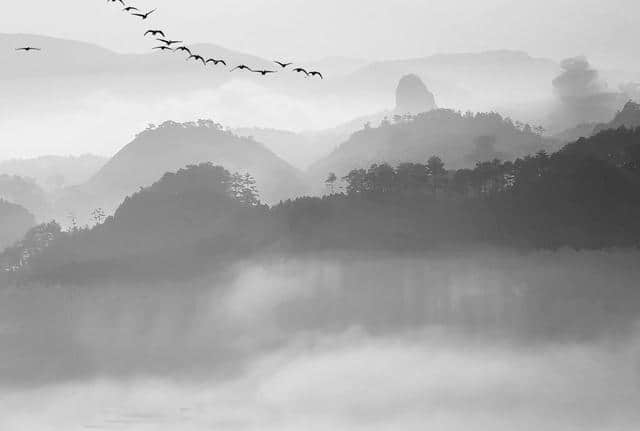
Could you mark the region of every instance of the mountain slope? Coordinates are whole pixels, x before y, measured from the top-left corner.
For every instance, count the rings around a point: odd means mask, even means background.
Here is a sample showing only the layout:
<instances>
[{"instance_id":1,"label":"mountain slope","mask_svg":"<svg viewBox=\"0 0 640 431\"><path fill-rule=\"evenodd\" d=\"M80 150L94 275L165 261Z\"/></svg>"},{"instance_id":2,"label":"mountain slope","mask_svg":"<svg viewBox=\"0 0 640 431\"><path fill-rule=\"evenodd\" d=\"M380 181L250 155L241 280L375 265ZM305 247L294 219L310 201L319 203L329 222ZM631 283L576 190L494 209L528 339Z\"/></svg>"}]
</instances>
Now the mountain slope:
<instances>
[{"instance_id":1,"label":"mountain slope","mask_svg":"<svg viewBox=\"0 0 640 431\"><path fill-rule=\"evenodd\" d=\"M221 126L211 121L200 120L196 123L184 123L166 122L160 126L148 128L122 149L93 177L83 185L69 189L66 196L57 205L59 213L75 206L75 211L82 210L86 214L91 208L102 207L110 211L116 207L124 198L139 189L150 185L167 172L175 171L189 165L208 162L223 166L231 171L251 174L256 180L260 197L264 202L273 203L302 193L305 189L301 174L258 142L247 138L242 138L223 130Z\"/></svg>"},{"instance_id":2,"label":"mountain slope","mask_svg":"<svg viewBox=\"0 0 640 431\"><path fill-rule=\"evenodd\" d=\"M372 163L386 162L393 165L404 162L424 163L430 156L435 155L441 157L449 167L456 168L472 166L476 161L484 161L498 153L505 158L513 158L535 152L542 149L552 150L556 141L545 140L526 127L522 129L495 113L483 114L463 114L453 111L440 109L420 114L407 121L403 120L396 123L387 122L376 128L369 127L355 133L333 153L310 168L310 173L316 183L330 172L334 172L339 176L345 175L352 169L369 167Z\"/></svg>"}]
</instances>

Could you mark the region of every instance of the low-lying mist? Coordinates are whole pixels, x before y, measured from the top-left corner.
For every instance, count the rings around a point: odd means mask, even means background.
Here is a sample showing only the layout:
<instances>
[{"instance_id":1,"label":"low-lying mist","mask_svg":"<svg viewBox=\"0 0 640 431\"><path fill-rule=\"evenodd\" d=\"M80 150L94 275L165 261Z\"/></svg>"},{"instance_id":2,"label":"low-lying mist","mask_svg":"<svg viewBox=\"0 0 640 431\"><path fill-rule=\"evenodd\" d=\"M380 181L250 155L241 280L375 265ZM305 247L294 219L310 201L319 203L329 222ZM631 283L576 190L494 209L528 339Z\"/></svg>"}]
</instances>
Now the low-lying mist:
<instances>
[{"instance_id":1,"label":"low-lying mist","mask_svg":"<svg viewBox=\"0 0 640 431\"><path fill-rule=\"evenodd\" d=\"M196 281L177 284L28 287L0 291L0 429L227 430L441 429L448 430L630 430L638 427L640 333L637 326L640 271L637 251L580 252L568 251L529 253L486 250L437 252L421 256L332 254L256 259Z\"/></svg>"}]
</instances>

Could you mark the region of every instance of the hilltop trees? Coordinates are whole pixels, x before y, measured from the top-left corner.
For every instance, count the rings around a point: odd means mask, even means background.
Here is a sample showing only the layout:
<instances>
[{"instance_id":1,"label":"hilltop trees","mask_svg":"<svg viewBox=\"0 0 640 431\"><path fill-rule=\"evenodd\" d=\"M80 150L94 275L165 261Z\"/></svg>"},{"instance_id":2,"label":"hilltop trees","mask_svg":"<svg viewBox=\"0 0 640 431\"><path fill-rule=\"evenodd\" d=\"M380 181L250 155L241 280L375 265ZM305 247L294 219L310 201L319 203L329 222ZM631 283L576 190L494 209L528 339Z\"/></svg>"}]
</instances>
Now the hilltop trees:
<instances>
[{"instance_id":1,"label":"hilltop trees","mask_svg":"<svg viewBox=\"0 0 640 431\"><path fill-rule=\"evenodd\" d=\"M435 194L446 181L447 172L444 164L439 157L434 156L429 159L426 164L412 163L401 163L395 168L386 163L374 164L368 169L357 169L350 172L343 179L346 183L347 194L368 193L396 193L400 194L425 193L425 187L431 187L431 194Z\"/></svg>"}]
</instances>

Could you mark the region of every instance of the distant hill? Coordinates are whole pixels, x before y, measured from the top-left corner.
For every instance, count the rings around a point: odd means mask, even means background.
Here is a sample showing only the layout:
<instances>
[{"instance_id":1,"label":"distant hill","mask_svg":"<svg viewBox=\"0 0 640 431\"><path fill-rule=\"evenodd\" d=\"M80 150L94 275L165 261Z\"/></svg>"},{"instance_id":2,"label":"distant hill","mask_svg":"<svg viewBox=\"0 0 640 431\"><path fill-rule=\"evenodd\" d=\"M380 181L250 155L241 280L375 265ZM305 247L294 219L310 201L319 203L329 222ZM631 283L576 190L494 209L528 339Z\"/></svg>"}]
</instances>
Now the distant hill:
<instances>
[{"instance_id":1,"label":"distant hill","mask_svg":"<svg viewBox=\"0 0 640 431\"><path fill-rule=\"evenodd\" d=\"M315 61L303 62L304 65L310 69L317 70L321 70L326 77L332 79L342 77L354 72L370 63L370 61L365 59L344 57L337 57L328 57Z\"/></svg>"},{"instance_id":2,"label":"distant hill","mask_svg":"<svg viewBox=\"0 0 640 431\"><path fill-rule=\"evenodd\" d=\"M166 172L175 171L188 165L211 162L236 172L251 172L256 180L261 199L265 202L272 203L303 193L305 189L304 182L300 173L261 144L248 138L242 138L222 129L220 125L211 121L200 120L196 123L186 123L166 122L158 126L151 127L141 133L120 151L94 176L84 184L68 189L66 195L55 205L60 213L67 213L72 207L74 212L87 212L92 208L101 207L109 211L114 209L124 198L142 187L149 186Z\"/></svg>"},{"instance_id":3,"label":"distant hill","mask_svg":"<svg viewBox=\"0 0 640 431\"><path fill-rule=\"evenodd\" d=\"M617 112L613 120L608 123L598 124L594 130L594 135L604 130L611 129L617 129L621 127L631 128L629 129L640 127L640 104L636 103L632 101L628 101L621 110Z\"/></svg>"},{"instance_id":4,"label":"distant hill","mask_svg":"<svg viewBox=\"0 0 640 431\"><path fill-rule=\"evenodd\" d=\"M79 156L45 156L29 159L14 159L0 162L0 174L12 175L33 178L39 186L49 191L55 190L62 187L76 185L85 182L99 170L108 160L108 158L94 155L87 154Z\"/></svg>"},{"instance_id":5,"label":"distant hill","mask_svg":"<svg viewBox=\"0 0 640 431\"><path fill-rule=\"evenodd\" d=\"M37 185L33 179L10 175L0 175L0 199L19 205L25 208L33 214L40 220L46 218L49 214L50 206L45 192Z\"/></svg>"},{"instance_id":6,"label":"distant hill","mask_svg":"<svg viewBox=\"0 0 640 431\"><path fill-rule=\"evenodd\" d=\"M554 138L562 142L567 143L574 142L582 137L587 138L609 129L617 129L621 127L632 129L640 127L640 104L630 101L628 101L621 110L617 112L613 119L609 122L605 123L589 123L581 124L575 127L554 135Z\"/></svg>"},{"instance_id":7,"label":"distant hill","mask_svg":"<svg viewBox=\"0 0 640 431\"><path fill-rule=\"evenodd\" d=\"M67 75L73 76L116 73L121 76L136 74L154 75L176 73L198 73L200 69L194 69L193 64L178 60L184 55L177 53L164 53L152 52L141 54L121 54L90 43L30 34L0 34L0 62L4 65L0 71L0 79L18 79ZM194 44L189 47L203 55L225 58L234 63L244 62L261 67L274 64L272 62L255 56L234 51L212 44ZM43 51L21 56L20 61L16 61L15 47L26 45L41 47ZM228 78L227 73L223 78Z\"/></svg>"},{"instance_id":8,"label":"distant hill","mask_svg":"<svg viewBox=\"0 0 640 431\"><path fill-rule=\"evenodd\" d=\"M28 230L35 225L35 217L24 208L16 204L10 203L4 200L0 199L0 252L15 242L21 239Z\"/></svg>"},{"instance_id":9,"label":"distant hill","mask_svg":"<svg viewBox=\"0 0 640 431\"><path fill-rule=\"evenodd\" d=\"M540 137L528 127L519 128L510 121L495 113L481 114L463 114L449 110L435 110L414 116L411 120L403 119L395 123L389 121L378 127L369 127L355 133L333 153L310 168L310 173L316 182L331 171L341 176L353 169L366 167L374 163L383 162L394 164L405 162L423 163L431 156L436 155L447 161L447 166L451 168L469 167L479 160L472 160L468 157L477 152L479 146L484 147L485 153L500 153L506 158L513 158L543 150L553 150L557 142Z\"/></svg>"},{"instance_id":10,"label":"distant hill","mask_svg":"<svg viewBox=\"0 0 640 431\"><path fill-rule=\"evenodd\" d=\"M588 137L593 135L594 131L598 125L597 123L584 123L578 125L574 127L563 131L554 135L553 134L553 138L561 142L566 143L574 142L582 137Z\"/></svg>"},{"instance_id":11,"label":"distant hill","mask_svg":"<svg viewBox=\"0 0 640 431\"><path fill-rule=\"evenodd\" d=\"M315 135L311 133L297 133L289 131L265 128L237 128L232 131L239 136L244 137L252 137L257 141L265 145L269 150L273 151L276 155L297 168L302 170L306 169L313 163L328 155L337 145L331 145L331 142L319 138Z\"/></svg>"},{"instance_id":12,"label":"distant hill","mask_svg":"<svg viewBox=\"0 0 640 431\"><path fill-rule=\"evenodd\" d=\"M222 167L207 162L163 174L160 179L124 199L113 215L92 229L73 229L62 231L54 225L43 227L54 233L47 244L34 254L29 251L31 244L26 243L21 246L29 257L25 261L36 266L35 277L50 281L81 281L98 277L128 277L141 275L147 279L155 277L162 279L184 275L190 268L200 266L211 268L213 256L219 259L253 251L266 237L271 235L267 214L268 208L257 201L251 180L244 176L231 173ZM5 264L22 267L26 262L15 262L15 253L11 256L4 256ZM3 257L0 253L0 264Z\"/></svg>"}]
</instances>

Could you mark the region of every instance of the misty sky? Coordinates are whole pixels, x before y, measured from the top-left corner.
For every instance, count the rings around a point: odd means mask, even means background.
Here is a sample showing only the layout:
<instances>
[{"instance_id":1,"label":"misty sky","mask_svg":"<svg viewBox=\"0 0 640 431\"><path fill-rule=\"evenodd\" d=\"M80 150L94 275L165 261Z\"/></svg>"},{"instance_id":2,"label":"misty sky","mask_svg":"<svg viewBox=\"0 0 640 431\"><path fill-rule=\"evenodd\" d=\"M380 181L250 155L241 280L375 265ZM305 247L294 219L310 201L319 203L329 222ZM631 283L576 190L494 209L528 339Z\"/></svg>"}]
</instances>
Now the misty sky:
<instances>
[{"instance_id":1,"label":"misty sky","mask_svg":"<svg viewBox=\"0 0 640 431\"><path fill-rule=\"evenodd\" d=\"M298 0L140 0L133 3L142 8L159 8L152 21L153 26L169 29L171 35L193 42L211 42L267 57L313 59L328 56L349 56L376 59L422 56L440 52L476 51L503 48L526 50L533 55L557 59L583 54L602 67L640 69L640 60L636 55L640 29L636 18L640 12L640 2L633 0L458 0L328 0L319 1ZM134 18L122 17L119 6L107 7L104 0L67 0L63 2L36 0L22 0L18 2L7 2L0 16L0 32L45 34L94 42L119 51L141 50L149 47L139 35L141 24Z\"/></svg>"}]
</instances>

